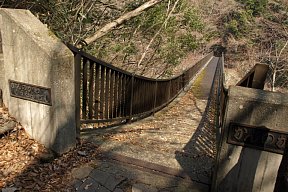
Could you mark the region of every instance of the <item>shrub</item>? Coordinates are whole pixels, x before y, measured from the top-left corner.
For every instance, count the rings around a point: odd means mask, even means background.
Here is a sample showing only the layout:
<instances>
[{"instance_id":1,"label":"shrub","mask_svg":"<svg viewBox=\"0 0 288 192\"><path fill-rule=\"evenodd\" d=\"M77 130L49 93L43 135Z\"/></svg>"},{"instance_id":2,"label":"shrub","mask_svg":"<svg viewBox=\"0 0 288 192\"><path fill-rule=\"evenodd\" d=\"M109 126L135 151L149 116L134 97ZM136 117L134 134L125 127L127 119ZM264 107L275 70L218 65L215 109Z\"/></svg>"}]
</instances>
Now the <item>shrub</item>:
<instances>
[{"instance_id":1,"label":"shrub","mask_svg":"<svg viewBox=\"0 0 288 192\"><path fill-rule=\"evenodd\" d=\"M250 21L254 20L253 19L249 12L248 12L240 10L238 11L234 11L227 16L226 15L225 22L226 31L236 37L240 37L249 32L250 26Z\"/></svg>"},{"instance_id":2,"label":"shrub","mask_svg":"<svg viewBox=\"0 0 288 192\"><path fill-rule=\"evenodd\" d=\"M258 16L266 9L268 2L268 0L239 0L240 3L244 4L246 11L251 11L252 15L254 16Z\"/></svg>"}]
</instances>

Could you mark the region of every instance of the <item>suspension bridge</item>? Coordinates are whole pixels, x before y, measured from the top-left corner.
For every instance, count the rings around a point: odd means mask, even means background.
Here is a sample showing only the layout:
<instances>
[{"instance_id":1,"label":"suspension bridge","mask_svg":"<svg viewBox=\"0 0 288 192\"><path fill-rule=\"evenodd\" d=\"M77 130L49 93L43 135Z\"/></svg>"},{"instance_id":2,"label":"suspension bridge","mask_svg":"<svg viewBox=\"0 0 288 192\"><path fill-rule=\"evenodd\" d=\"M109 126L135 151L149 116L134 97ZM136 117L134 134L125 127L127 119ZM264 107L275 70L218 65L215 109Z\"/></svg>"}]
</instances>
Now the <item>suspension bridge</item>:
<instances>
[{"instance_id":1,"label":"suspension bridge","mask_svg":"<svg viewBox=\"0 0 288 192\"><path fill-rule=\"evenodd\" d=\"M78 48L60 41L35 17L29 11L21 10L0 9L2 21L1 29L0 70L0 104L4 103L15 118L19 120L29 135L60 156L76 146L77 138L79 142L88 141L95 143L100 152L99 159L85 168L80 168L74 172L77 176L73 186L79 191L223 191L274 191L287 191L287 173L280 170L287 170L287 145L287 95L263 90L269 66L257 64L235 85L228 89L224 88L224 59L222 51L216 50L206 56L179 75L168 79L154 79L132 74L98 59ZM79 151L78 155L85 156L85 152Z\"/></svg>"}]
</instances>

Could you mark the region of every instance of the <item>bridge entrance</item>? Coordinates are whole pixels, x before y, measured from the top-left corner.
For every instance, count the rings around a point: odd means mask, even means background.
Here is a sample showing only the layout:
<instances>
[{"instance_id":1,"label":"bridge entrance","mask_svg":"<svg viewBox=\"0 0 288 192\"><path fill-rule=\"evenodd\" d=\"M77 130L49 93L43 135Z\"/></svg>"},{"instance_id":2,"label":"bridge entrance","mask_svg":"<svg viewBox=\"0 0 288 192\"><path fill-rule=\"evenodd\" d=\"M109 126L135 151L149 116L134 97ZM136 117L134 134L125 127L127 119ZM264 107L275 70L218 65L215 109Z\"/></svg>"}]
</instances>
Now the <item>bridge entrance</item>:
<instances>
[{"instance_id":1,"label":"bridge entrance","mask_svg":"<svg viewBox=\"0 0 288 192\"><path fill-rule=\"evenodd\" d=\"M81 130L81 138L97 144L106 158L124 163L144 170L162 177L166 183L166 187L170 185L180 186L187 191L193 189L197 191L209 191L212 177L212 170L215 159L216 150L215 114L215 110L210 107L216 101L216 96L210 97L216 94L218 86L214 86L213 91L210 91L213 83L215 80L214 75L217 66L222 66L222 59L218 57L212 57L204 66L206 66L194 79L190 85L173 101L165 108L158 112L153 116L140 120L131 124L125 124L111 128L91 129L87 128Z\"/></svg>"}]
</instances>

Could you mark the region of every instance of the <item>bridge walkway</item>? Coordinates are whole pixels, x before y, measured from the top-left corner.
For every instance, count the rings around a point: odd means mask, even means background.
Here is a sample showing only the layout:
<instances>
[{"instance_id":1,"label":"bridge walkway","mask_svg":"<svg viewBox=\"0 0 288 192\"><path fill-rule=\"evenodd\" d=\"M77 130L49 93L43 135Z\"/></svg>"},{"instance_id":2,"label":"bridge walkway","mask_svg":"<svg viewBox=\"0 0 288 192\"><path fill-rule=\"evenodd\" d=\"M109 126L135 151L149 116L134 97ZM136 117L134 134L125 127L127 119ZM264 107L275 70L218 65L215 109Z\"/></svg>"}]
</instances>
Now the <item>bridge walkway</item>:
<instances>
[{"instance_id":1,"label":"bridge walkway","mask_svg":"<svg viewBox=\"0 0 288 192\"><path fill-rule=\"evenodd\" d=\"M142 175L140 181L134 180L134 183L141 182L153 186L158 189L170 189L170 191L177 191L181 189L183 191L208 191L210 186L215 154L215 134L213 130L213 122L207 103L210 90L219 57L213 57L205 68L198 75L187 89L164 109L160 111L153 116L140 120L131 124L122 125L114 128L98 129L87 129L81 132L81 138L97 144L102 152L104 162L98 163L98 168L116 175L120 173L116 171L121 167L121 175L135 175ZM148 174L147 170L150 175L142 176ZM132 182L133 178L128 181ZM128 169L127 165L131 166ZM169 179L162 179L168 177ZM105 166L99 166L106 164Z\"/></svg>"}]
</instances>

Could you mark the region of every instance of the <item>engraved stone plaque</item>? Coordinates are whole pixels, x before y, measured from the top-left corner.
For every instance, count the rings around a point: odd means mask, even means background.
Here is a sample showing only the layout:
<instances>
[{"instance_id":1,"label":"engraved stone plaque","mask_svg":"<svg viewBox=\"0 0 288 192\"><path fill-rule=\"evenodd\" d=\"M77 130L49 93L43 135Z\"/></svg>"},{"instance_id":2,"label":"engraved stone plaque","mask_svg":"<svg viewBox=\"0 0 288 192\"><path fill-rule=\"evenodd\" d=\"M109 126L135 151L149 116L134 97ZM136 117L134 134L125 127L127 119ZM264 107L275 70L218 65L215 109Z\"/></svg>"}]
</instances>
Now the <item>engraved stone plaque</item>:
<instances>
[{"instance_id":1,"label":"engraved stone plaque","mask_svg":"<svg viewBox=\"0 0 288 192\"><path fill-rule=\"evenodd\" d=\"M52 105L51 94L51 88L48 88L30 84L9 80L9 82L10 96L39 103L49 105L51 106Z\"/></svg>"},{"instance_id":2,"label":"engraved stone plaque","mask_svg":"<svg viewBox=\"0 0 288 192\"><path fill-rule=\"evenodd\" d=\"M235 123L230 123L228 134L227 143L237 145L253 148L280 154L283 154L285 149L285 144L288 137L288 134L283 132L277 131L272 130L264 127L256 126L246 125Z\"/></svg>"}]
</instances>

